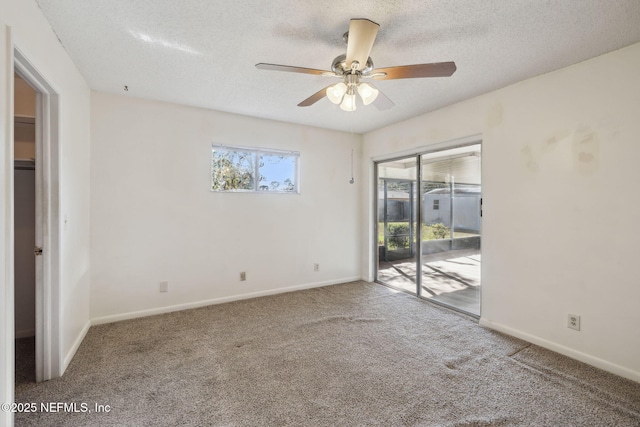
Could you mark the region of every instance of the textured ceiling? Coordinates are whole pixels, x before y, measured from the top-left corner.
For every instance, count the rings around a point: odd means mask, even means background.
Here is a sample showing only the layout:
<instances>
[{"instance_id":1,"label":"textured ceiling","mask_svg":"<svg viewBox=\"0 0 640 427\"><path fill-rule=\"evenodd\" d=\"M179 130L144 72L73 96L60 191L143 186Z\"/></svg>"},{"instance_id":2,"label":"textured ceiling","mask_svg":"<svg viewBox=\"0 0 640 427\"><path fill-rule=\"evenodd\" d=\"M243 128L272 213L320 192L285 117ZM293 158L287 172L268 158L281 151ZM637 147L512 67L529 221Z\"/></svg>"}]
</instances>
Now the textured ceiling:
<instances>
[{"instance_id":1,"label":"textured ceiling","mask_svg":"<svg viewBox=\"0 0 640 427\"><path fill-rule=\"evenodd\" d=\"M566 66L640 41L640 0L529 0L369 1L246 0L232 2L227 0L37 0L49 22L92 89L326 128L363 133ZM455 61L458 69L452 77L377 82L377 87L395 102L396 106L386 111L360 105L354 113L345 112L325 98L313 106L301 108L298 103L323 87L337 81L329 77L258 70L254 64L263 62L330 70L332 59L347 50L342 38L351 18L367 18L381 25L371 56L377 68L431 62Z\"/></svg>"}]
</instances>

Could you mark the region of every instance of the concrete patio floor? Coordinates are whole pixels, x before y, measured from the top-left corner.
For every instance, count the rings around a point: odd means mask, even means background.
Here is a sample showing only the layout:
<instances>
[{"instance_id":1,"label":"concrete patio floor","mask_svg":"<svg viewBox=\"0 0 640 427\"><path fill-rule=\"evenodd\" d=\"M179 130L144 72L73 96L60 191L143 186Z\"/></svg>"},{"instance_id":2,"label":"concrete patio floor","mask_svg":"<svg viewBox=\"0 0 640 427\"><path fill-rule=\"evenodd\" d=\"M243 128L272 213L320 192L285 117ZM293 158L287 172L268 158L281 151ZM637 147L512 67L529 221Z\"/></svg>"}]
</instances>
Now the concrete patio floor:
<instances>
[{"instance_id":1,"label":"concrete patio floor","mask_svg":"<svg viewBox=\"0 0 640 427\"><path fill-rule=\"evenodd\" d=\"M434 300L476 316L480 316L480 280L481 258L480 251L476 249L464 249L423 256L422 261L422 297ZM414 258L389 262L379 262L378 281L390 286L416 293L416 263Z\"/></svg>"}]
</instances>

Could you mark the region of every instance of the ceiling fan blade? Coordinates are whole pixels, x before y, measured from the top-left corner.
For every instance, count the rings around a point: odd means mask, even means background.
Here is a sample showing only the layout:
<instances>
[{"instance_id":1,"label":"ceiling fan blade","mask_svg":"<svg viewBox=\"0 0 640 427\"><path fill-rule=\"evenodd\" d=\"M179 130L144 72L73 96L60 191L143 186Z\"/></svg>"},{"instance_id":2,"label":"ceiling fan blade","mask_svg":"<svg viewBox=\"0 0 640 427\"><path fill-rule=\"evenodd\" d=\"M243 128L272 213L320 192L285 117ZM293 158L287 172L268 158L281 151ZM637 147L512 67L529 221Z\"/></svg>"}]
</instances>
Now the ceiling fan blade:
<instances>
[{"instance_id":1,"label":"ceiling fan blade","mask_svg":"<svg viewBox=\"0 0 640 427\"><path fill-rule=\"evenodd\" d=\"M385 73L386 75L373 76L374 79L379 80L401 79L408 78L444 77L451 76L456 70L456 66L454 62L443 62L439 63L421 64L374 69L371 73Z\"/></svg>"},{"instance_id":2,"label":"ceiling fan blade","mask_svg":"<svg viewBox=\"0 0 640 427\"><path fill-rule=\"evenodd\" d=\"M298 104L299 107L305 107L310 106L314 104L326 96L326 92L328 87L333 86L331 85L328 86L320 90L309 97Z\"/></svg>"},{"instance_id":3,"label":"ceiling fan blade","mask_svg":"<svg viewBox=\"0 0 640 427\"><path fill-rule=\"evenodd\" d=\"M367 19L351 19L348 36L346 60L346 63L349 68L354 60L359 62L358 71L365 67L380 25Z\"/></svg>"},{"instance_id":4,"label":"ceiling fan blade","mask_svg":"<svg viewBox=\"0 0 640 427\"><path fill-rule=\"evenodd\" d=\"M256 68L263 70L281 71L298 73L318 75L322 75L328 73L335 74L329 71L314 69L282 65L275 64L257 63Z\"/></svg>"},{"instance_id":5,"label":"ceiling fan blade","mask_svg":"<svg viewBox=\"0 0 640 427\"><path fill-rule=\"evenodd\" d=\"M373 100L373 105L375 105L377 109L382 111L387 110L395 106L395 104L385 95L378 89L373 85L370 83L366 83L370 86L378 90L378 95L374 101Z\"/></svg>"}]
</instances>

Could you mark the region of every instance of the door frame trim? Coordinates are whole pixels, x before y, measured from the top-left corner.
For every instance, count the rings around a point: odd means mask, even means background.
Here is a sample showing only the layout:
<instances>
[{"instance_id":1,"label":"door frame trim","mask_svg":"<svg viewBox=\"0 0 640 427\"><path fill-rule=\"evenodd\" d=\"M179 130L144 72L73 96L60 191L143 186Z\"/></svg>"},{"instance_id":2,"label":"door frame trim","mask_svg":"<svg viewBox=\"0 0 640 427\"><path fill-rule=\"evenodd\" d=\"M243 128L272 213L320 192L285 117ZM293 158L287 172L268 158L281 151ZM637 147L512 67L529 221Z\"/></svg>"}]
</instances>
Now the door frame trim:
<instances>
[{"instance_id":1,"label":"door frame trim","mask_svg":"<svg viewBox=\"0 0 640 427\"><path fill-rule=\"evenodd\" d=\"M13 70L37 91L36 106L36 242L44 251L37 261L40 274L36 281L36 381L43 381L59 377L62 371L63 356L62 352L60 280L61 274L60 198L59 141L59 97L58 93L21 51L14 43L13 48ZM10 209L14 209L14 202L12 197ZM15 286L13 281L9 286Z\"/></svg>"}]
</instances>

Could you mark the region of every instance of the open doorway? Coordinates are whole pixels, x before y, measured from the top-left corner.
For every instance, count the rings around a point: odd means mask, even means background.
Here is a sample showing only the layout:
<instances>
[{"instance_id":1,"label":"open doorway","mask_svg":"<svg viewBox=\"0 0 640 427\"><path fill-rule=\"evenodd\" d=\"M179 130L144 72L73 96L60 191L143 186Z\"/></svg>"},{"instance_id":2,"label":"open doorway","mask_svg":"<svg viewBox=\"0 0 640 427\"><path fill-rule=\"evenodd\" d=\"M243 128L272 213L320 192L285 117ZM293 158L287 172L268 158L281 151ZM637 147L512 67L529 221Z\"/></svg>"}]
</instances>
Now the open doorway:
<instances>
[{"instance_id":1,"label":"open doorway","mask_svg":"<svg viewBox=\"0 0 640 427\"><path fill-rule=\"evenodd\" d=\"M14 312L15 344L15 385L36 381L36 356L35 352L36 332L36 256L34 252L36 241L36 106L37 91L16 73L14 77Z\"/></svg>"},{"instance_id":2,"label":"open doorway","mask_svg":"<svg viewBox=\"0 0 640 427\"><path fill-rule=\"evenodd\" d=\"M473 144L468 146L421 155L422 203L421 266L422 278L420 292L423 297L475 316L480 316L481 266L481 205L482 201L481 180L481 144Z\"/></svg>"},{"instance_id":3,"label":"open doorway","mask_svg":"<svg viewBox=\"0 0 640 427\"><path fill-rule=\"evenodd\" d=\"M413 294L417 294L418 278L418 266L416 260L418 237L417 229L418 207L417 164L416 156L377 163L377 187L378 191L377 216L378 259L377 280Z\"/></svg>"},{"instance_id":4,"label":"open doorway","mask_svg":"<svg viewBox=\"0 0 640 427\"><path fill-rule=\"evenodd\" d=\"M42 381L61 376L63 361L60 327L60 238L59 185L58 96L54 89L23 54L16 48L14 52L14 124L14 193L11 201L14 223L13 243L14 260L21 265L14 264L14 281L6 285L14 288L9 292L14 295L15 339L31 338L30 343L16 342L16 379Z\"/></svg>"}]
</instances>

